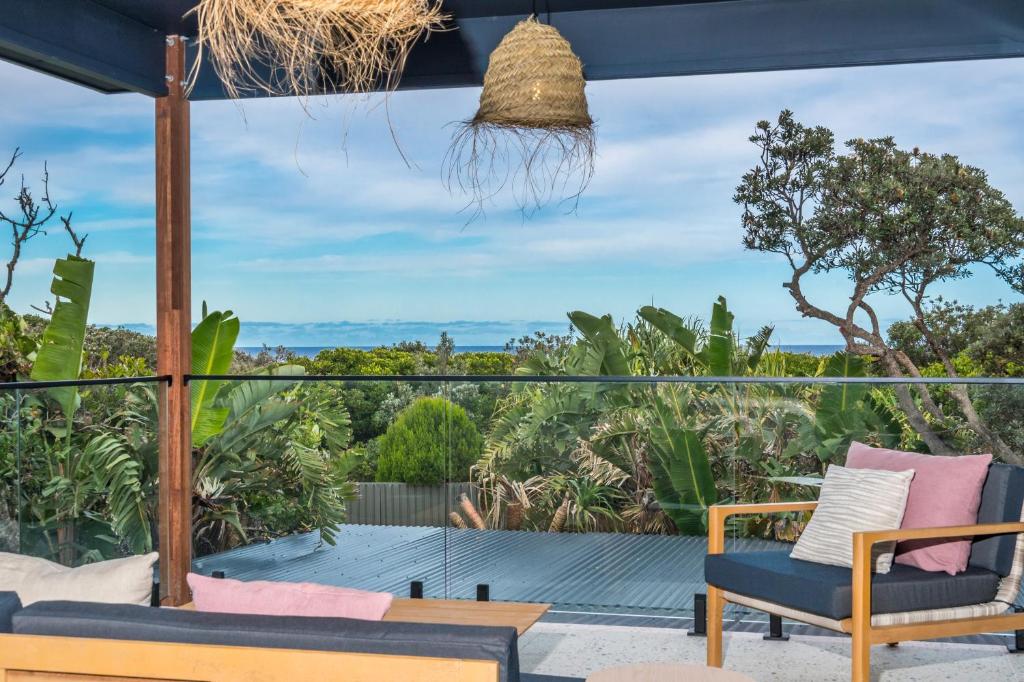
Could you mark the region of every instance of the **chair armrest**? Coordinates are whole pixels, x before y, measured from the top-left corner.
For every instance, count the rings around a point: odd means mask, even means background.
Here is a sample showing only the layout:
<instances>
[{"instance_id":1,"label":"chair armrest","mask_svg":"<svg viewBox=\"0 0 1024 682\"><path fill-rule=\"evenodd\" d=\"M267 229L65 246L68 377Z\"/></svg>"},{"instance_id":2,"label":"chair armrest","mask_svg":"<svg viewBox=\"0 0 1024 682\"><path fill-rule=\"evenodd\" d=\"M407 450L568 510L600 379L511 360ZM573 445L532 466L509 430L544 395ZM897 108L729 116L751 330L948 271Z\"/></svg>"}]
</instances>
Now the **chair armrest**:
<instances>
[{"instance_id":1,"label":"chair armrest","mask_svg":"<svg viewBox=\"0 0 1024 682\"><path fill-rule=\"evenodd\" d=\"M728 517L736 515L750 515L802 511L813 511L818 505L818 501L804 501L800 502L789 502L722 505L713 505L708 508L709 529L708 544L708 554L714 554L724 553L725 523Z\"/></svg>"},{"instance_id":2,"label":"chair armrest","mask_svg":"<svg viewBox=\"0 0 1024 682\"><path fill-rule=\"evenodd\" d=\"M948 538L1006 534L1024 533L1024 522L1007 522L1000 523L905 529L899 529L875 531L864 531L853 534L856 547L857 536L863 536L862 542L867 543L867 549L877 542Z\"/></svg>"},{"instance_id":3,"label":"chair armrest","mask_svg":"<svg viewBox=\"0 0 1024 682\"><path fill-rule=\"evenodd\" d=\"M969 537L975 536L1024 533L1024 522L1001 523L909 529L898 529L874 531L860 531L853 534L853 567L852 575L853 609L856 621L857 614L861 614L860 618L870 620L872 560L872 546L878 542L908 540Z\"/></svg>"}]
</instances>

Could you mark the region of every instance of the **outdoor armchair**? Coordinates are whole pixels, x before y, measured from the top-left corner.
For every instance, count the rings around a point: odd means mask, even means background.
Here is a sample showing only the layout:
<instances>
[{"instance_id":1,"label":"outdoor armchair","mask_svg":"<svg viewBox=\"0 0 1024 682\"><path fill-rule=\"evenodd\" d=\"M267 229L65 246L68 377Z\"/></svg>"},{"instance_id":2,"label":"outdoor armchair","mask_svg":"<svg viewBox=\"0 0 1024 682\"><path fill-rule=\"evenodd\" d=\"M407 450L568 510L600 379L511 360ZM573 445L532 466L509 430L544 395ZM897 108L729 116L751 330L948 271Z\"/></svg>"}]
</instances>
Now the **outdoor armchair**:
<instances>
[{"instance_id":1,"label":"outdoor armchair","mask_svg":"<svg viewBox=\"0 0 1024 682\"><path fill-rule=\"evenodd\" d=\"M709 547L705 565L707 589L707 665L722 667L722 619L725 602L732 603L847 634L852 636L852 682L867 682L870 678L870 646L878 644L1024 629L1024 613L1012 612L1024 571L1024 468L993 464L986 481L977 525L936 528L898 529L855 533L853 539L853 569L790 559L788 551L726 553L725 548L726 521L730 516L815 510L817 502L717 505L709 509ZM926 571L896 563L889 574L871 573L871 547L885 541L956 537L974 537L968 570L956 575Z\"/></svg>"}]
</instances>

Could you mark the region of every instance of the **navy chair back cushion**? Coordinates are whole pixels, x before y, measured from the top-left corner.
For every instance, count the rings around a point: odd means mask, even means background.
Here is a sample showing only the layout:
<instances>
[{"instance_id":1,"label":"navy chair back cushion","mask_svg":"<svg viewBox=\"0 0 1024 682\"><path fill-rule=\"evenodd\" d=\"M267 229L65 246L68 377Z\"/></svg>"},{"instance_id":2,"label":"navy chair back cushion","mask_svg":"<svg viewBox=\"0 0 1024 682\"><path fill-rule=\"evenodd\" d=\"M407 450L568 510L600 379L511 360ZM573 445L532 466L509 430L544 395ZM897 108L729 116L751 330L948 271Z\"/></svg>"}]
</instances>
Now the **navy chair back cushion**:
<instances>
[{"instance_id":1,"label":"navy chair back cushion","mask_svg":"<svg viewBox=\"0 0 1024 682\"><path fill-rule=\"evenodd\" d=\"M981 503L979 509L978 524L1020 521L1024 499L1024 468L995 462L990 467L983 489ZM973 542L969 563L970 567L983 568L994 572L1001 576L1006 576L1011 572L1017 538L1015 534L984 537Z\"/></svg>"}]
</instances>

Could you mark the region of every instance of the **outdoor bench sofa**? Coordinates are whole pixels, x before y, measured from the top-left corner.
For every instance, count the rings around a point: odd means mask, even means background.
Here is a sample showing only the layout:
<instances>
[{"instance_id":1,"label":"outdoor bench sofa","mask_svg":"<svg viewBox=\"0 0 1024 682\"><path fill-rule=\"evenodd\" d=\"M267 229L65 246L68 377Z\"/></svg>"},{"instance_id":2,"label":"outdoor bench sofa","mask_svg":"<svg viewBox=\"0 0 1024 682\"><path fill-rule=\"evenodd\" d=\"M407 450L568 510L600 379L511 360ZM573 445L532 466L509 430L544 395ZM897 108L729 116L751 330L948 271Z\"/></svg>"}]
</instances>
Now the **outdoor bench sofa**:
<instances>
[{"instance_id":1,"label":"outdoor bench sofa","mask_svg":"<svg viewBox=\"0 0 1024 682\"><path fill-rule=\"evenodd\" d=\"M792 559L787 551L751 552L725 552L726 521L730 516L813 510L817 502L717 505L709 509L709 545L705 565L707 591L707 665L722 667L722 614L726 602L852 635L852 681L867 682L870 678L870 646L876 644L1024 629L1024 613L1012 613L1024 572L1024 468L992 463L985 481L976 525L925 529L902 529L854 533L853 542L853 569ZM875 543L896 540L952 538L974 536L967 571L953 575L894 564L889 574L871 574L871 549Z\"/></svg>"},{"instance_id":2,"label":"outdoor bench sofa","mask_svg":"<svg viewBox=\"0 0 1024 682\"><path fill-rule=\"evenodd\" d=\"M311 680L461 682L571 682L567 679L519 674L516 628L359 621L350 619L240 615L127 605L60 601L35 603L23 608L15 592L0 593L0 682L141 682L277 682Z\"/></svg>"}]
</instances>

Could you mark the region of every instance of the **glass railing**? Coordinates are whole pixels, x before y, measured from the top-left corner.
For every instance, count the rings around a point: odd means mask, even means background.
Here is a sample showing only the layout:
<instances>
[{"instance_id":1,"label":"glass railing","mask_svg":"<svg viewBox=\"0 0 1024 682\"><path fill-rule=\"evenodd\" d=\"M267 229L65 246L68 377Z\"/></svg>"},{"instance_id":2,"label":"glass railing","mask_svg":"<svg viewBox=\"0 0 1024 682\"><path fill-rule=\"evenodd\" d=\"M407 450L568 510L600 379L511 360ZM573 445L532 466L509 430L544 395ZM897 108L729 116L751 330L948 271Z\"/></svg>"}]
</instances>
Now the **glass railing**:
<instances>
[{"instance_id":1,"label":"glass railing","mask_svg":"<svg viewBox=\"0 0 1024 682\"><path fill-rule=\"evenodd\" d=\"M167 383L156 377L40 383L30 382L0 385L0 545L0 550L38 556L70 566L104 559L153 551L157 546L158 400Z\"/></svg>"},{"instance_id":2,"label":"glass railing","mask_svg":"<svg viewBox=\"0 0 1024 682\"><path fill-rule=\"evenodd\" d=\"M843 463L851 441L909 450L957 453L993 452L1006 461L1019 462L1024 451L1024 380L767 379L656 377L312 377L283 367L266 375L189 378L210 388L193 436L193 550L195 571L243 579L306 581L427 597L549 603L557 617L578 622L691 624L696 596L704 592L703 560L707 550L707 507L716 503L815 499L827 465ZM45 384L27 383L0 385L0 548L74 565L157 548L158 401L166 382L154 377ZM807 519L800 514L734 518L726 529L728 550L789 550ZM763 620L761 615L734 608L727 613L734 621Z\"/></svg>"},{"instance_id":3,"label":"glass railing","mask_svg":"<svg viewBox=\"0 0 1024 682\"><path fill-rule=\"evenodd\" d=\"M191 378L218 382L218 405L228 408L223 429L195 448L195 570L238 578L307 581L434 597L551 603L560 617L615 623L664 621L685 625L693 616L694 596L704 592L703 561L707 548L707 506L716 503L816 499L822 475L830 463L842 464L851 441L909 450L955 453L991 452L1018 463L1024 450L1024 380L755 379L659 377L327 377L264 376ZM807 519L801 514L735 518L726 529L729 550L789 550ZM729 616L740 621L754 616L736 608Z\"/></svg>"}]
</instances>

